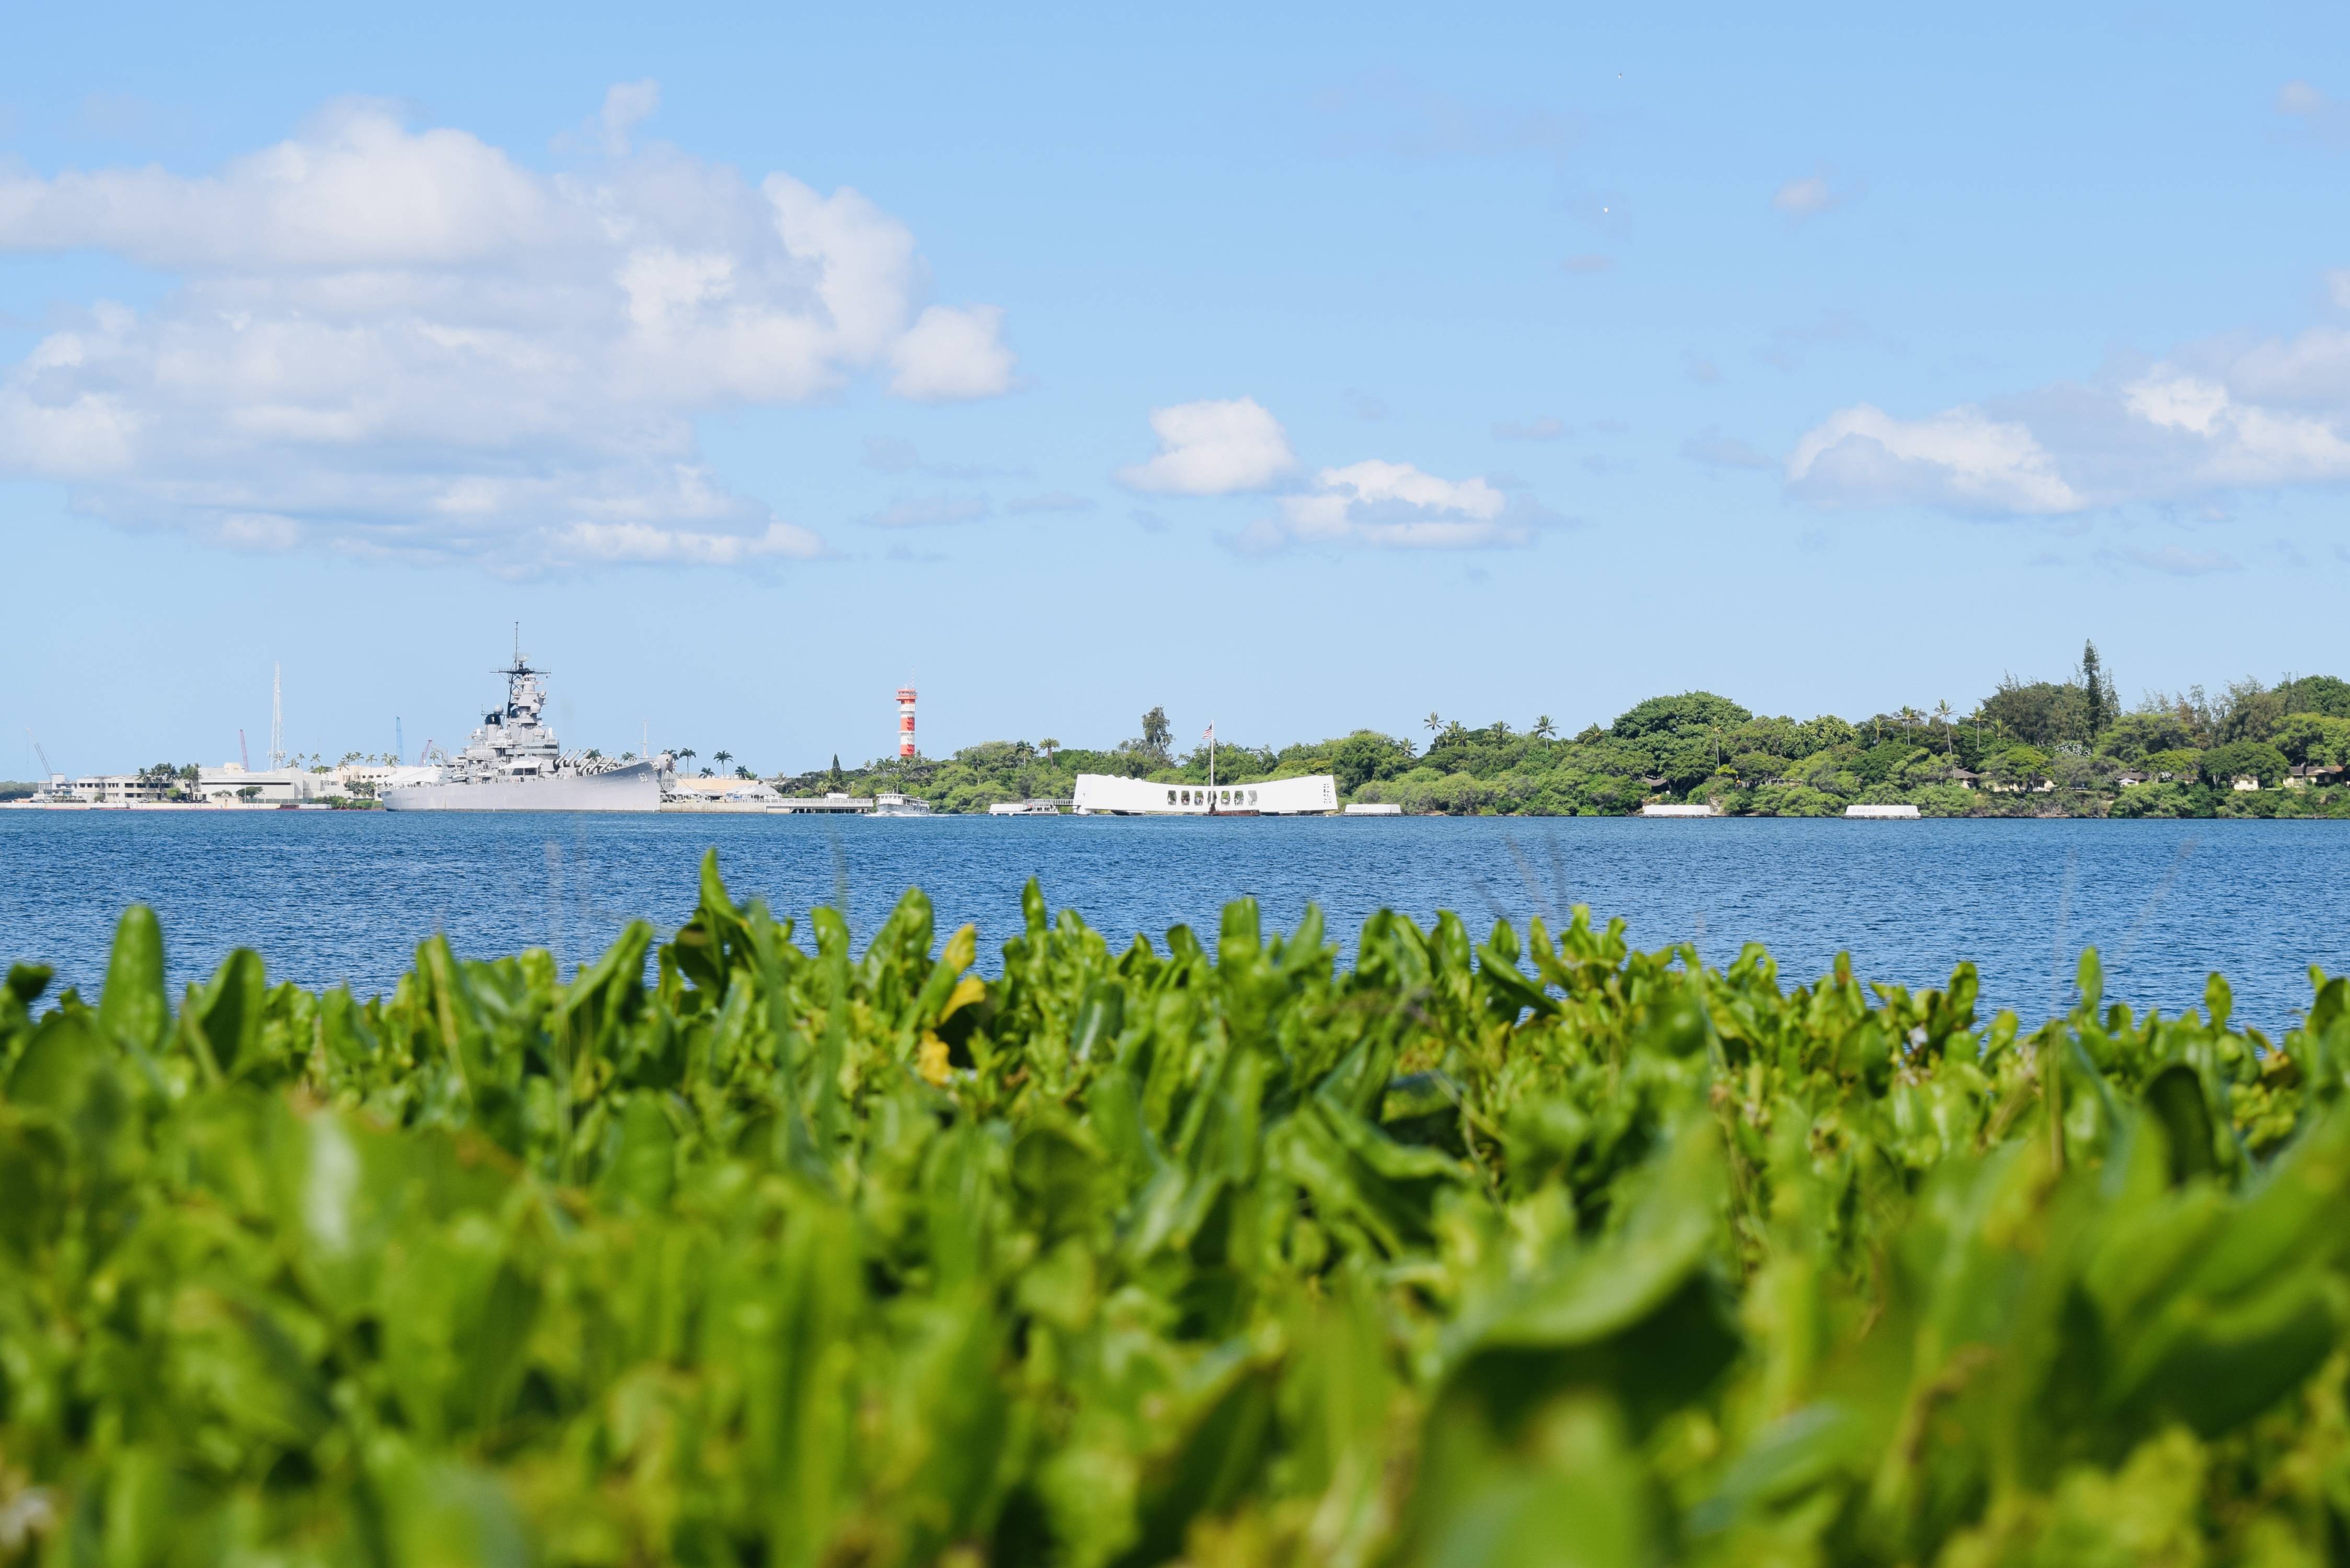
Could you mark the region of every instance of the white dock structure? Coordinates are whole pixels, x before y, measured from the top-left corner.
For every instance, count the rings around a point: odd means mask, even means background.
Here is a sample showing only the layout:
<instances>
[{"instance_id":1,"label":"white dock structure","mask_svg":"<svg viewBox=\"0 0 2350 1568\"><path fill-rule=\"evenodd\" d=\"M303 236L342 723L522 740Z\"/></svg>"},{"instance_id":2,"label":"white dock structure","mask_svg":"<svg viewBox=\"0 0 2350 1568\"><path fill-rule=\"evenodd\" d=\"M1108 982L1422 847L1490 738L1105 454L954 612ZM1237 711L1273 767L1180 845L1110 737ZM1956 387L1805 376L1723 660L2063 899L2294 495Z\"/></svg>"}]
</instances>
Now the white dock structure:
<instances>
[{"instance_id":1,"label":"white dock structure","mask_svg":"<svg viewBox=\"0 0 2350 1568\"><path fill-rule=\"evenodd\" d=\"M1074 794L1075 815L1326 815L1339 810L1337 785L1334 775L1313 775L1242 784L1183 784L1087 774L1077 776Z\"/></svg>"}]
</instances>

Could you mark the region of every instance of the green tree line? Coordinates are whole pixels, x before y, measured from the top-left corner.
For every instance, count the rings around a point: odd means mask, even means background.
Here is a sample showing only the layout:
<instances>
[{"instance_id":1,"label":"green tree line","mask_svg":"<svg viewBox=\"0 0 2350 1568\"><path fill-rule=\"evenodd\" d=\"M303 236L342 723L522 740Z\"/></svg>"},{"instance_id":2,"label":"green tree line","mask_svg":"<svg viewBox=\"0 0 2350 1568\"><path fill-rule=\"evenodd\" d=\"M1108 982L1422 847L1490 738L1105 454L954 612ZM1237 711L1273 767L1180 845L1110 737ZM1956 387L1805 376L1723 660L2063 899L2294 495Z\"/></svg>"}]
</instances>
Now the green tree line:
<instances>
[{"instance_id":1,"label":"green tree line","mask_svg":"<svg viewBox=\"0 0 2350 1568\"><path fill-rule=\"evenodd\" d=\"M1913 803L1928 815L2233 816L2350 815L2350 683L2332 676L2291 677L2272 685L2249 677L2217 691L2148 692L2125 711L2093 642L2064 680L2006 679L1963 710L1942 699L1857 718L1766 716L1710 691L1658 696L1568 736L1545 714L1521 729L1505 721L1473 726L1430 712L1419 736L1399 737L1371 731L1282 747L1219 743L1216 775L1233 784L1329 773L1347 801L1394 803L1412 814L1623 815L1653 801L1709 801L1729 814L1838 815L1851 804ZM1069 798L1080 772L1198 784L1208 778L1208 749L1174 750L1163 709L1144 715L1140 735L1104 750L1063 746L1057 740L982 742L944 759L887 760L775 781L788 794L897 789L925 795L941 812L981 811L999 801Z\"/></svg>"}]
</instances>

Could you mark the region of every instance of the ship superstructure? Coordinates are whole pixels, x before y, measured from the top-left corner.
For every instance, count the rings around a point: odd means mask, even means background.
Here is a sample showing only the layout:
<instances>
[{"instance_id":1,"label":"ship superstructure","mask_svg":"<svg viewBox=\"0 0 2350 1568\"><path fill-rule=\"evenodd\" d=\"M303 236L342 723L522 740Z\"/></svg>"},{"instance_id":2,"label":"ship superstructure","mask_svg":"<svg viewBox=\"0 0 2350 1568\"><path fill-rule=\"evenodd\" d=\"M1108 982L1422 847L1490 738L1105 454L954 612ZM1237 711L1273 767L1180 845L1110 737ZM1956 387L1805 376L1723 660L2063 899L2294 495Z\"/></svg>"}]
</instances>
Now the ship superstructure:
<instances>
[{"instance_id":1,"label":"ship superstructure","mask_svg":"<svg viewBox=\"0 0 2350 1568\"><path fill-rule=\"evenodd\" d=\"M386 807L394 810L659 811L664 788L673 781L673 760L667 754L627 762L580 753L565 753L545 717L546 670L532 668L517 646L513 664L498 671L509 680L504 706L487 712L462 752L442 763L439 781L387 789L382 795Z\"/></svg>"}]
</instances>

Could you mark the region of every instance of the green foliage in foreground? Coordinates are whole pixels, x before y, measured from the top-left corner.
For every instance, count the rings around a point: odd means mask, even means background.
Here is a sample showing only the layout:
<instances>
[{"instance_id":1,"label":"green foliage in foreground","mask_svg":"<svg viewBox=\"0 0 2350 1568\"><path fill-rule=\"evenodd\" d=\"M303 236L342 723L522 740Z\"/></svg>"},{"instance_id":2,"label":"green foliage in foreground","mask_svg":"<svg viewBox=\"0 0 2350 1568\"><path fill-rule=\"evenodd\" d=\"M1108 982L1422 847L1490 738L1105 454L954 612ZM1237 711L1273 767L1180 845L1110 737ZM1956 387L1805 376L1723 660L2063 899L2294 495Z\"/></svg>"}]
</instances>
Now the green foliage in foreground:
<instances>
[{"instance_id":1,"label":"green foliage in foreground","mask_svg":"<svg viewBox=\"0 0 2350 1568\"><path fill-rule=\"evenodd\" d=\"M11 971L0 1025L0 1552L54 1563L1252 1564L2327 1561L2350 1528L2350 1015L2344 981L2322 978L2306 1024L2273 1043L2232 1027L2220 979L2202 1013L2164 1020L2104 1005L2093 954L2073 1012L2035 1031L1975 1019L1973 971L1916 996L1835 973L1788 992L1759 947L1720 972L1575 920L1560 934L1372 918L1345 973L1318 921L1266 940L1250 901L1228 908L1212 962L1189 929L1121 951L1029 888L1000 981L973 979L968 927L935 951L929 904L910 892L860 959L834 911L814 913L810 945L723 889L711 862L695 917L656 953L645 925L567 983L545 951L474 963L434 939L388 999L271 987L250 951L169 1006L154 918L129 912L97 1007L69 993L36 1020L44 971Z\"/></svg>"}]
</instances>

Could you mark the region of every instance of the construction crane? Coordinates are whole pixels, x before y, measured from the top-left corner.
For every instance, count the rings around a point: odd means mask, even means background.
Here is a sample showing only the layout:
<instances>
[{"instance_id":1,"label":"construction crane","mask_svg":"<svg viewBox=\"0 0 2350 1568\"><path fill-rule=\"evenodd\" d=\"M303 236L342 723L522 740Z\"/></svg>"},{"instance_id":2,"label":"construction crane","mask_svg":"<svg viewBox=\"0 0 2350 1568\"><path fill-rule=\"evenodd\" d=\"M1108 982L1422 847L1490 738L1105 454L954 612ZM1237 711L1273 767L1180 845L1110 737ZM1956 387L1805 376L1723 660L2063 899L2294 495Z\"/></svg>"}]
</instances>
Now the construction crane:
<instances>
[{"instance_id":1,"label":"construction crane","mask_svg":"<svg viewBox=\"0 0 2350 1568\"><path fill-rule=\"evenodd\" d=\"M52 767L34 733L27 728L26 732L43 769L43 784L45 790L57 782L59 776Z\"/></svg>"},{"instance_id":2,"label":"construction crane","mask_svg":"<svg viewBox=\"0 0 2350 1568\"><path fill-rule=\"evenodd\" d=\"M245 732L240 726L239 733L240 748L240 763L244 772L250 774L249 752L246 744Z\"/></svg>"}]
</instances>

